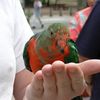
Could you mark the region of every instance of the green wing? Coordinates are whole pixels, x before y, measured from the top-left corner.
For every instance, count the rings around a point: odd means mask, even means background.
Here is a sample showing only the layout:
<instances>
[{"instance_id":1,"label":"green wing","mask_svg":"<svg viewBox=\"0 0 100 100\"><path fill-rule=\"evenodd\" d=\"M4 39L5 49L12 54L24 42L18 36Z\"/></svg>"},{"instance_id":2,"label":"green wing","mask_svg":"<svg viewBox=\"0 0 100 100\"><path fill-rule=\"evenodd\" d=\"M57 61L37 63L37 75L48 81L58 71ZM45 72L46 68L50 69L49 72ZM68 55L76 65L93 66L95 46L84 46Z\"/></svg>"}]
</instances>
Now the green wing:
<instances>
[{"instance_id":1,"label":"green wing","mask_svg":"<svg viewBox=\"0 0 100 100\"><path fill-rule=\"evenodd\" d=\"M32 71L30 67L28 54L27 52L28 42L27 42L24 49L23 56L24 61L26 68L30 71Z\"/></svg>"},{"instance_id":2,"label":"green wing","mask_svg":"<svg viewBox=\"0 0 100 100\"><path fill-rule=\"evenodd\" d=\"M69 56L68 56L64 58L65 63L68 63L73 62L78 63L79 62L79 58L77 48L74 41L72 40L68 40L67 43L68 47L69 45L69 49L70 53Z\"/></svg>"}]
</instances>

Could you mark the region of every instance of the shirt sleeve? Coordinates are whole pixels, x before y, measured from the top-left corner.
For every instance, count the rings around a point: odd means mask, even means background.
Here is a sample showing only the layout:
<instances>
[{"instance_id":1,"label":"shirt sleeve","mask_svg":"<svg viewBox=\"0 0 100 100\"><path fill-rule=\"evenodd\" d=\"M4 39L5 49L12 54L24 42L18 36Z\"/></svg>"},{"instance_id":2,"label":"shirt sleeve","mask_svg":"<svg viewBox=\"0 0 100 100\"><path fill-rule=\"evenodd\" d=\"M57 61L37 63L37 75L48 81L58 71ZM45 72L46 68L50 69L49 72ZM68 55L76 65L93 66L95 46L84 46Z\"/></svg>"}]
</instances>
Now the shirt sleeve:
<instances>
[{"instance_id":1,"label":"shirt sleeve","mask_svg":"<svg viewBox=\"0 0 100 100\"><path fill-rule=\"evenodd\" d=\"M99 47L100 43L100 9L99 11L100 7L100 3L97 3L94 8L89 17L82 30L76 42L77 47L80 55L85 56L83 57L92 58L90 59L96 58L94 59L100 58L100 45Z\"/></svg>"},{"instance_id":2,"label":"shirt sleeve","mask_svg":"<svg viewBox=\"0 0 100 100\"><path fill-rule=\"evenodd\" d=\"M25 68L23 57L23 53L24 47L26 43L30 38L33 34L33 33L26 19L25 15L23 11L19 0L14 0L14 10L15 8L14 14L15 22L14 33L15 31L14 36L14 46L16 61L16 72L18 72Z\"/></svg>"}]
</instances>

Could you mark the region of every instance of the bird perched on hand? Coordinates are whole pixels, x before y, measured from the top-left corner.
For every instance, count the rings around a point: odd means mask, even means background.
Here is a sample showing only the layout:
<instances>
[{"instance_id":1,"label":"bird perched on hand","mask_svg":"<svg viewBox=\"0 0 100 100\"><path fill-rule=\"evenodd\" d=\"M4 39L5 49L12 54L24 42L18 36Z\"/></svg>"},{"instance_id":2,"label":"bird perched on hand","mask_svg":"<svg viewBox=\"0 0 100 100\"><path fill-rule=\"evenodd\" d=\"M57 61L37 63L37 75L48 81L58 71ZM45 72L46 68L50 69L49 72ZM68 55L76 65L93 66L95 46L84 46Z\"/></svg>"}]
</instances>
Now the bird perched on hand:
<instances>
[{"instance_id":1,"label":"bird perched on hand","mask_svg":"<svg viewBox=\"0 0 100 100\"><path fill-rule=\"evenodd\" d=\"M70 39L68 26L66 24L60 23L55 23L51 25L45 30L39 34L34 35L27 43L25 47L23 55L25 64L27 69L33 72L34 73L39 70L43 68L41 67L46 64L50 64L54 62L56 60L60 60L66 63L73 62L78 63L78 54L75 43ZM77 97L72 100L82 100L81 96Z\"/></svg>"},{"instance_id":2,"label":"bird perched on hand","mask_svg":"<svg viewBox=\"0 0 100 100\"><path fill-rule=\"evenodd\" d=\"M77 62L78 60L78 55L77 50L73 41L71 39L70 41L69 34L68 26L65 24L59 23L55 23L51 25L45 30L39 34L36 35L32 37L26 45L24 52L24 53L23 57L24 55L25 64L27 68L28 69L35 73L37 70L41 69L44 64L48 64L49 62L49 64L55 61L55 60L59 60L63 61L67 63L68 62Z\"/></svg>"}]
</instances>

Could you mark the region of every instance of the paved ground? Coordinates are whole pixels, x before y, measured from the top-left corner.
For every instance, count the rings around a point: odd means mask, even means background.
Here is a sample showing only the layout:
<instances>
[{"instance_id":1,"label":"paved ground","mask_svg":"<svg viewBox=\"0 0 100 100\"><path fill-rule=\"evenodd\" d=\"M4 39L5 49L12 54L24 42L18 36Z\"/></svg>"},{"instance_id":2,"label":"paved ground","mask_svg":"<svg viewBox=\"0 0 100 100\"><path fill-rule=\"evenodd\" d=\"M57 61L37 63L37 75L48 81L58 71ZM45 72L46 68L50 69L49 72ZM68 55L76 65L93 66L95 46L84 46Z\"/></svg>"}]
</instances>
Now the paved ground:
<instances>
[{"instance_id":1,"label":"paved ground","mask_svg":"<svg viewBox=\"0 0 100 100\"><path fill-rule=\"evenodd\" d=\"M56 7L58 8L48 7L42 7L41 10L41 14L44 15L49 15L47 16L53 15L51 16L56 15L69 15L75 13L78 9L74 7L75 8L71 7L67 8L62 8ZM32 14L34 12L34 8L30 7L28 7L24 9L25 13L28 14Z\"/></svg>"},{"instance_id":2,"label":"paved ground","mask_svg":"<svg viewBox=\"0 0 100 100\"><path fill-rule=\"evenodd\" d=\"M34 34L35 33L38 33L42 31L47 28L50 24L57 23L68 23L72 18L72 16L64 16L66 15L62 16L60 16L56 15L51 17L49 16L42 16L41 19L42 23L43 21L44 27L45 28L41 28L41 27L37 19L33 16L32 15L29 21L31 27L35 26L37 28L33 29Z\"/></svg>"}]
</instances>

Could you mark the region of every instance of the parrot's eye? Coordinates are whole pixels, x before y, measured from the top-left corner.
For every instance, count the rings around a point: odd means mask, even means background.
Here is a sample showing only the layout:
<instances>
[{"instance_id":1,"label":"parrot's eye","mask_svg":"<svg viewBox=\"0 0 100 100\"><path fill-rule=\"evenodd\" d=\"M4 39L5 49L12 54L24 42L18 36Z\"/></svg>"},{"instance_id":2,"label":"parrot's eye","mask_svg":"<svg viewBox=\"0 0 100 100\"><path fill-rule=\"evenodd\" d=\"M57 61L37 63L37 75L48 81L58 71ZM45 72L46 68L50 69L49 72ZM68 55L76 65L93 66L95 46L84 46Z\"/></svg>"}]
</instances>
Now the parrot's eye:
<instances>
[{"instance_id":1,"label":"parrot's eye","mask_svg":"<svg viewBox=\"0 0 100 100\"><path fill-rule=\"evenodd\" d=\"M64 53L64 49L61 49L61 53Z\"/></svg>"},{"instance_id":2,"label":"parrot's eye","mask_svg":"<svg viewBox=\"0 0 100 100\"><path fill-rule=\"evenodd\" d=\"M51 32L51 35L53 35L53 32Z\"/></svg>"}]
</instances>

